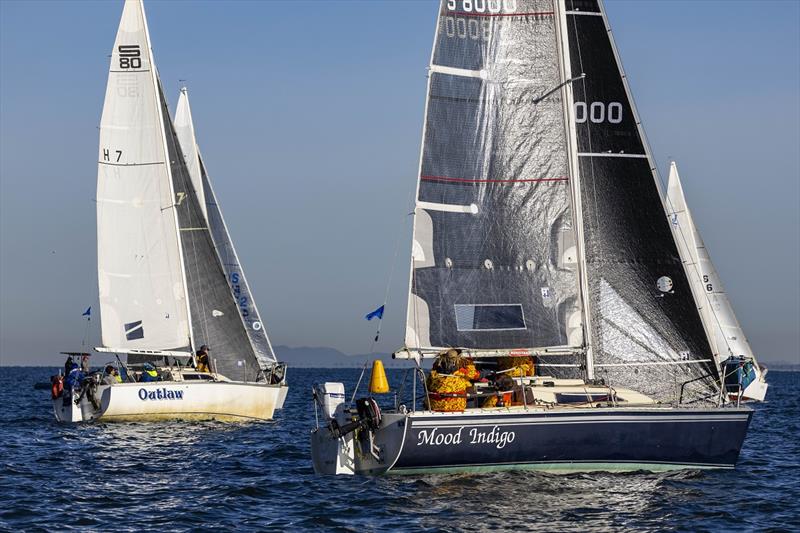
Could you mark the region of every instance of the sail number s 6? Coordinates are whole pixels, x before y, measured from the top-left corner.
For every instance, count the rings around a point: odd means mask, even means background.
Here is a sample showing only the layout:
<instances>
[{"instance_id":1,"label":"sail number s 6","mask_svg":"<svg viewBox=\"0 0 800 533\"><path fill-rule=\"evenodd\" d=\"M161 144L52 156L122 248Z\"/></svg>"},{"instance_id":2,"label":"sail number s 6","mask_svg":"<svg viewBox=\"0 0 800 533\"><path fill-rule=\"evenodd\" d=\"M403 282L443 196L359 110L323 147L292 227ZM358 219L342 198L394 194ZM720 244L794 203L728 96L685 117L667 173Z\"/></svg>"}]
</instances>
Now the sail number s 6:
<instances>
[{"instance_id":1,"label":"sail number s 6","mask_svg":"<svg viewBox=\"0 0 800 533\"><path fill-rule=\"evenodd\" d=\"M141 51L139 45L118 45L119 61L119 67L122 69L128 69L132 68L134 69L141 68L142 64L141 59Z\"/></svg>"}]
</instances>

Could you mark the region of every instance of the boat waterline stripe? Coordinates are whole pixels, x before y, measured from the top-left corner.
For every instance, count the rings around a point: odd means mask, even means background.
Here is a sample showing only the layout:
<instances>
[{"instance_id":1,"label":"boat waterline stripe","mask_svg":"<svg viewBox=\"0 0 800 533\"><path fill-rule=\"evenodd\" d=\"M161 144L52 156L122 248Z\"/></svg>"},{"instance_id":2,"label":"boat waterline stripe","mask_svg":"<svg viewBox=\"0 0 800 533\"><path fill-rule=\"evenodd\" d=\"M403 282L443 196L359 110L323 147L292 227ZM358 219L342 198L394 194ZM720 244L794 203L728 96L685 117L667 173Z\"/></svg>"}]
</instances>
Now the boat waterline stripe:
<instances>
[{"instance_id":1,"label":"boat waterline stripe","mask_svg":"<svg viewBox=\"0 0 800 533\"><path fill-rule=\"evenodd\" d=\"M414 467L391 469L386 473L393 474L411 474L429 472L462 472L466 470L483 471L490 471L497 468L504 468L509 467L559 471L612 470L648 470L648 467L661 466L658 470L673 470L677 468L696 469L707 469L718 468L733 469L736 465L728 463L695 463L691 462L679 463L660 461L632 462L607 460L602 462L588 461L575 461L553 462L542 461L520 462L476 463L457 465L434 465L422 467Z\"/></svg>"},{"instance_id":2,"label":"boat waterline stripe","mask_svg":"<svg viewBox=\"0 0 800 533\"><path fill-rule=\"evenodd\" d=\"M599 153L579 152L577 156L584 157L605 157L628 158L635 158L646 159L648 155L644 154L636 154L614 153Z\"/></svg>"},{"instance_id":3,"label":"boat waterline stripe","mask_svg":"<svg viewBox=\"0 0 800 533\"><path fill-rule=\"evenodd\" d=\"M469 17L496 17L507 18L511 17L546 16L550 16L554 15L554 12L534 12L512 13L482 13L458 11L450 11L446 14L451 15Z\"/></svg>"},{"instance_id":4,"label":"boat waterline stripe","mask_svg":"<svg viewBox=\"0 0 800 533\"><path fill-rule=\"evenodd\" d=\"M592 12L572 11L568 11L567 10L566 15L593 16L602 16L602 13L598 12Z\"/></svg>"},{"instance_id":5,"label":"boat waterline stripe","mask_svg":"<svg viewBox=\"0 0 800 533\"><path fill-rule=\"evenodd\" d=\"M192 227L188 228L180 228L180 231L206 231L209 229L206 227Z\"/></svg>"},{"instance_id":6,"label":"boat waterline stripe","mask_svg":"<svg viewBox=\"0 0 800 533\"><path fill-rule=\"evenodd\" d=\"M478 214L478 207L476 204L464 205L460 205L436 203L419 201L416 207L428 210L446 212Z\"/></svg>"},{"instance_id":7,"label":"boat waterline stripe","mask_svg":"<svg viewBox=\"0 0 800 533\"><path fill-rule=\"evenodd\" d=\"M578 419L568 420L551 418L539 419L530 419L507 421L489 419L474 421L444 420L440 421L412 422L412 429L417 428L423 429L453 427L474 427L493 426L504 427L542 425L602 424L656 423L676 423L739 422L747 421L747 416L741 417L714 417L702 418L672 417L656 417L646 418L640 417L620 418L586 417Z\"/></svg>"},{"instance_id":8,"label":"boat waterline stripe","mask_svg":"<svg viewBox=\"0 0 800 533\"><path fill-rule=\"evenodd\" d=\"M520 179L474 179L458 178L439 176L421 175L420 179L424 181L437 181L461 183L497 183L501 184L514 183L525 183L548 182L561 182L570 180L566 176L555 178Z\"/></svg>"}]
</instances>

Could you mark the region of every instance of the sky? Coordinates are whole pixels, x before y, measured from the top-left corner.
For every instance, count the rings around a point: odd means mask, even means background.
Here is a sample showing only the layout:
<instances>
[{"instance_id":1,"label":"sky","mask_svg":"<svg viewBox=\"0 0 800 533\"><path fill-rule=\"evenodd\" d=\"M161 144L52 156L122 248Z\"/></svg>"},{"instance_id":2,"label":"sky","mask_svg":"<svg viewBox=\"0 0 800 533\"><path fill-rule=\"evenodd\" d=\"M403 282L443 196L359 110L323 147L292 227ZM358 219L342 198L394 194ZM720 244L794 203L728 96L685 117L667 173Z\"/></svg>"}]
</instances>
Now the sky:
<instances>
[{"instance_id":1,"label":"sky","mask_svg":"<svg viewBox=\"0 0 800 533\"><path fill-rule=\"evenodd\" d=\"M412 198L416 181L428 61L437 11L436 1L151 1L145 3L156 62L173 111L181 84L189 87L198 142L273 345L329 346L354 355L369 352L375 324L363 318L389 295L379 350L385 353L401 347L409 269ZM607 12L656 161L665 177L670 157L678 163L688 203L756 355L763 361L800 361L800 1L651 1L607 0ZM89 306L97 309L95 222L96 153L108 62L123 2L112 1L66 2L0 0L0 364L61 364L59 351L80 348L87 324L80 314ZM89 323L89 346L100 343L97 323Z\"/></svg>"}]
</instances>

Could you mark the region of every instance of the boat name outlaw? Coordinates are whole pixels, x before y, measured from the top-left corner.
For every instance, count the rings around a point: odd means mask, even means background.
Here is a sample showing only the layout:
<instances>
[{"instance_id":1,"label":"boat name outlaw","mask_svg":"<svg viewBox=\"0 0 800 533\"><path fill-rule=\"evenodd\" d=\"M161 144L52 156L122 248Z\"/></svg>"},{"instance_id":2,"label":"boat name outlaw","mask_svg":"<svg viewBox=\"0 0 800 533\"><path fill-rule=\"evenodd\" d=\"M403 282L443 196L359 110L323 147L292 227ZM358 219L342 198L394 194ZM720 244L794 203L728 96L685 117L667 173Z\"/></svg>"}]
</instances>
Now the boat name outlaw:
<instances>
[{"instance_id":1,"label":"boat name outlaw","mask_svg":"<svg viewBox=\"0 0 800 533\"><path fill-rule=\"evenodd\" d=\"M183 390L169 390L163 387L160 389L152 390L148 390L144 388L139 388L138 395L141 401L152 400L183 400Z\"/></svg>"},{"instance_id":2,"label":"boat name outlaw","mask_svg":"<svg viewBox=\"0 0 800 533\"><path fill-rule=\"evenodd\" d=\"M494 426L490 431L482 430L476 427L471 428L467 433L469 440L464 444L495 444L497 449L501 449L515 440L515 433L512 431L500 431L499 426ZM446 433L439 432L439 428L433 428L429 430L420 430L417 445L437 446L442 445L453 445L462 444L462 433L466 426L460 426L455 434L450 432Z\"/></svg>"}]
</instances>

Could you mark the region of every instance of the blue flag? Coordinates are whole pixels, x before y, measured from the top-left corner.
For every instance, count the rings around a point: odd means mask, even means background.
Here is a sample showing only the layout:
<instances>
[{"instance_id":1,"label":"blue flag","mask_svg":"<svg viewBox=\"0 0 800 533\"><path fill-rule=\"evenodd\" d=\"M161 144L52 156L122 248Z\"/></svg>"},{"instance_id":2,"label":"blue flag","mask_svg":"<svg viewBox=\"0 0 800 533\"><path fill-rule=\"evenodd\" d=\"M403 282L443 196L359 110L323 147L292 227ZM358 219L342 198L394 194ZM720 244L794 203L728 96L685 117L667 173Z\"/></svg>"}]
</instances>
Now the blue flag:
<instances>
[{"instance_id":1,"label":"blue flag","mask_svg":"<svg viewBox=\"0 0 800 533\"><path fill-rule=\"evenodd\" d=\"M81 315L84 316L90 317L91 315L91 307L88 307L84 313Z\"/></svg>"},{"instance_id":2,"label":"blue flag","mask_svg":"<svg viewBox=\"0 0 800 533\"><path fill-rule=\"evenodd\" d=\"M372 312L368 313L365 317L366 320L371 320L374 318L382 319L385 305L382 305L377 309Z\"/></svg>"}]
</instances>

